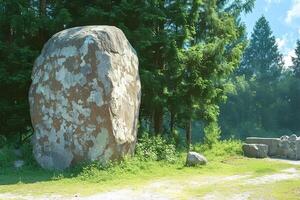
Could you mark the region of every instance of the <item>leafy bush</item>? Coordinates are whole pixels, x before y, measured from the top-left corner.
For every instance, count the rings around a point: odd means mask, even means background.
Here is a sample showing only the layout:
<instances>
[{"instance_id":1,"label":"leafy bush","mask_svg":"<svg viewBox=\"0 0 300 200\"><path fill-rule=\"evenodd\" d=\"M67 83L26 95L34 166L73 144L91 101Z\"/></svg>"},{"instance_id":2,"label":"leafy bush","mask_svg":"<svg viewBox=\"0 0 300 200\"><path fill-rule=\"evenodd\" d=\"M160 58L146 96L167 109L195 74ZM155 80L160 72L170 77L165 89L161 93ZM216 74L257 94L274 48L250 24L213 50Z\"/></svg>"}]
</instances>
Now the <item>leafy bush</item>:
<instances>
[{"instance_id":1,"label":"leafy bush","mask_svg":"<svg viewBox=\"0 0 300 200\"><path fill-rule=\"evenodd\" d=\"M137 144L136 147L136 155L139 159L143 160L147 160L156 161L164 160L171 163L176 161L176 155L177 157L176 151L175 144L169 142L165 139L159 136L153 137L149 137L149 135L147 134L143 134L141 138L139 139Z\"/></svg>"},{"instance_id":2,"label":"leafy bush","mask_svg":"<svg viewBox=\"0 0 300 200\"><path fill-rule=\"evenodd\" d=\"M14 151L15 151L15 146L13 145L6 145L1 149L0 150L0 167L13 167L13 165L14 161L19 160L19 159L24 161L24 167L36 168L40 168L39 167L33 155L32 149L32 145L28 142L26 142L20 147L19 147L21 151L21 155L19 156L16 155Z\"/></svg>"},{"instance_id":3,"label":"leafy bush","mask_svg":"<svg viewBox=\"0 0 300 200\"><path fill-rule=\"evenodd\" d=\"M0 135L0 149L4 147L7 142L7 140L5 136L4 135Z\"/></svg>"},{"instance_id":4,"label":"leafy bush","mask_svg":"<svg viewBox=\"0 0 300 200\"><path fill-rule=\"evenodd\" d=\"M91 163L85 163L80 166L75 167L71 168L69 172L72 177L80 178L78 179L91 182L100 182L109 180L113 179L116 175L121 177L123 176L127 177L132 175L133 176L140 174L149 173L156 167L160 165L166 166L165 163L162 163L154 161L147 161L141 160L136 157L125 157L122 161L118 162L111 162L104 164L102 164L96 161Z\"/></svg>"},{"instance_id":5,"label":"leafy bush","mask_svg":"<svg viewBox=\"0 0 300 200\"><path fill-rule=\"evenodd\" d=\"M215 122L211 123L209 123L204 129L204 134L205 132L204 139L204 143L208 145L211 148L213 144L219 143L218 142L218 141L220 138L221 131L217 123Z\"/></svg>"},{"instance_id":6,"label":"leafy bush","mask_svg":"<svg viewBox=\"0 0 300 200\"><path fill-rule=\"evenodd\" d=\"M22 152L22 158L25 162L25 165L29 167L39 167L39 166L34 157L33 152L32 146L30 142L27 142L25 143L20 147Z\"/></svg>"},{"instance_id":7,"label":"leafy bush","mask_svg":"<svg viewBox=\"0 0 300 200\"><path fill-rule=\"evenodd\" d=\"M8 145L4 146L4 147L0 149L0 168L6 167L13 166L13 163L16 158L16 157L13 152L12 148L9 146Z\"/></svg>"},{"instance_id":8,"label":"leafy bush","mask_svg":"<svg viewBox=\"0 0 300 200\"><path fill-rule=\"evenodd\" d=\"M210 147L208 144L198 144L193 147L193 149L194 151L203 153L206 156L210 158L210 160L220 158L225 158L231 156L235 156L242 155L242 143L240 140L236 140L230 139L228 140L222 140L215 143Z\"/></svg>"}]
</instances>

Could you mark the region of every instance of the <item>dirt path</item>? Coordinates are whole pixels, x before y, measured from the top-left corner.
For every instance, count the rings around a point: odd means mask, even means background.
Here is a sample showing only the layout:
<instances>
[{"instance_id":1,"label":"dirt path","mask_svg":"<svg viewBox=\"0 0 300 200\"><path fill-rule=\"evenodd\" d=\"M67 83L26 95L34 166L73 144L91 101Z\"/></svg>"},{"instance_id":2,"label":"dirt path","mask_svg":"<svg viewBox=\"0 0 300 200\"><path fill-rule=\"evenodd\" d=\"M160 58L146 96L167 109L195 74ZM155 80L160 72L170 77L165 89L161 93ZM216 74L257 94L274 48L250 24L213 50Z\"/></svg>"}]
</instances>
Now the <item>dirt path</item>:
<instances>
[{"instance_id":1,"label":"dirt path","mask_svg":"<svg viewBox=\"0 0 300 200\"><path fill-rule=\"evenodd\" d=\"M8 193L0 194L0 199L9 199L32 200L60 200L64 199L71 200L166 200L181 199L182 195L187 190L205 187L213 187L216 185L224 185L234 183L250 188L253 186L269 184L276 182L288 180L300 179L300 171L293 167L282 170L277 173L270 174L257 177L253 177L250 175L217 176L208 176L204 177L202 176L189 178L186 180L175 180L163 179L155 181L137 189L130 187L112 191L96 194L91 196L83 197L76 195L72 197L66 197L57 195L33 197L34 196L21 196ZM224 197L223 194L213 193L215 192L208 193L200 197L189 198L192 200L196 199L213 200L218 199L245 200L249 199L252 193L256 191L251 191L231 194ZM300 165L300 161L282 161L296 166Z\"/></svg>"}]
</instances>

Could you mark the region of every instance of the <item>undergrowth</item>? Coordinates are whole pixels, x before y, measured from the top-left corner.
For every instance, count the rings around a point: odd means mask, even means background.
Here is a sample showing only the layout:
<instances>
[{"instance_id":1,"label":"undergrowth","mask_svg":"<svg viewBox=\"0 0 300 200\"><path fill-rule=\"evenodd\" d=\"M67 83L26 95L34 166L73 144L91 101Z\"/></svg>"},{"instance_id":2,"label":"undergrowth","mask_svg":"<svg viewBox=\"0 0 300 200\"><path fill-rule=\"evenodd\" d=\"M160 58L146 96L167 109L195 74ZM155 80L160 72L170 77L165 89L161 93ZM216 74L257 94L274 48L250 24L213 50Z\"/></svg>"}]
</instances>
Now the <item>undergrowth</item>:
<instances>
[{"instance_id":1,"label":"undergrowth","mask_svg":"<svg viewBox=\"0 0 300 200\"><path fill-rule=\"evenodd\" d=\"M122 177L135 176L145 173L151 175L152 170L159 170L167 172L168 171L168 167L181 169L185 167L185 161L186 151L175 149L175 144L161 137L151 137L146 134L140 138L136 146L135 155L132 157L127 157L118 162L110 162L103 164L98 162L86 163L81 164L63 171L49 171L41 169L33 158L31 145L27 144L22 147L22 158L25 162L25 166L17 171L19 174L26 173L31 173L31 171L37 171L44 172L50 175L52 172L52 180L58 180L66 178L75 178L82 181L97 182L101 182L113 179L115 176ZM195 151L203 154L211 161L228 157L242 154L241 147L241 142L237 140L227 140L223 141L220 141L212 145L210 149L208 145L200 144L193 145L193 151ZM12 167L14 160L18 159L14 154L11 147L6 146L0 150L0 168L8 170L8 171L17 170Z\"/></svg>"}]
</instances>

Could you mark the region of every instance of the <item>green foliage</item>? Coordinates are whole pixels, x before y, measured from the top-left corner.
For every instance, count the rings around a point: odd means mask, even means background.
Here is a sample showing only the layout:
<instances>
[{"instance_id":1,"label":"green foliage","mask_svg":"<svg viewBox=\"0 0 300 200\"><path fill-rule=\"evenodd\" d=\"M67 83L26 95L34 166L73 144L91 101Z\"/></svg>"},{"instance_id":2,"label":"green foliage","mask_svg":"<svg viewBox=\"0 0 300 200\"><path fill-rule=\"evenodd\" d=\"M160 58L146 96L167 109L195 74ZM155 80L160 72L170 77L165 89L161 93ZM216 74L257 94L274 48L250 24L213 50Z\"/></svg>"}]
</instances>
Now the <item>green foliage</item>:
<instances>
[{"instance_id":1,"label":"green foliage","mask_svg":"<svg viewBox=\"0 0 300 200\"><path fill-rule=\"evenodd\" d=\"M22 153L22 155L21 159L24 160L25 164L25 166L23 167L34 168L39 168L39 166L37 162L34 157L33 152L33 148L30 142L28 141L24 143L20 148L20 149Z\"/></svg>"},{"instance_id":2,"label":"green foliage","mask_svg":"<svg viewBox=\"0 0 300 200\"><path fill-rule=\"evenodd\" d=\"M98 183L112 180L116 175L119 176L121 175L126 177L137 174L159 170L159 168L166 167L183 167L185 163L185 158L186 154L182 152L175 152L174 146L160 137L150 137L146 134L144 134L141 140L137 145L136 153L134 157L128 157L119 162L110 162L105 164L105 165L98 162L88 163L70 169L67 173L71 174L72 177L77 178L83 181L94 182ZM210 162L218 160L223 160L234 156L238 156L242 155L242 142L238 140L226 140L222 141L215 142L210 148L207 144L196 144L192 150L202 153L209 158ZM55 177L56 180L61 179L68 175L61 174ZM179 153L183 154L180 157Z\"/></svg>"},{"instance_id":3,"label":"green foliage","mask_svg":"<svg viewBox=\"0 0 300 200\"><path fill-rule=\"evenodd\" d=\"M211 146L208 144L196 144L193 149L194 151L203 153L206 157L207 156L210 161L213 160L223 159L226 158L234 156L238 156L243 155L242 148L242 143L240 140L236 140L231 139L227 140L221 140L212 144Z\"/></svg>"},{"instance_id":4,"label":"green foliage","mask_svg":"<svg viewBox=\"0 0 300 200\"><path fill-rule=\"evenodd\" d=\"M204 139L204 143L208 145L210 148L211 146L212 148L213 144L216 144L220 138L221 131L217 123L215 122L211 123L209 123L204 129L204 135L205 133Z\"/></svg>"},{"instance_id":5,"label":"green foliage","mask_svg":"<svg viewBox=\"0 0 300 200\"><path fill-rule=\"evenodd\" d=\"M299 106L296 105L300 98L299 82L297 79L295 71L285 70L283 68L282 55L279 53L277 44L271 30L268 22L265 17L261 17L257 22L254 28L249 45L244 53L242 62L240 67L237 71L238 76L232 77L231 81L235 85L236 89L235 93L230 93L227 103L221 106L221 113L220 120L223 133L223 137L228 138L234 136L242 139L249 136L276 137L292 132L296 133L300 131L298 123L300 114ZM294 61L297 65L297 58L293 58Z\"/></svg>"},{"instance_id":6,"label":"green foliage","mask_svg":"<svg viewBox=\"0 0 300 200\"><path fill-rule=\"evenodd\" d=\"M27 141L18 149L21 153L21 156L17 156L14 151L18 150L16 148L16 147L12 145L8 144L4 145L4 147L0 148L0 167L7 168L13 168L14 164L14 161L18 160L22 160L24 161L24 165L23 168L38 169L40 168L36 161L32 152L32 145Z\"/></svg>"},{"instance_id":7,"label":"green foliage","mask_svg":"<svg viewBox=\"0 0 300 200\"><path fill-rule=\"evenodd\" d=\"M54 1L47 1L7 0L1 0L0 3L0 87L0 134L6 136L9 141L13 140L14 143L21 137L17 135L24 133L31 124L29 113L28 96L28 90L31 80L30 81L31 72L34 60L37 56L43 45L49 38L53 34L58 31L63 29L65 25L69 23L70 17L66 10L55 6ZM40 5L44 2L45 6Z\"/></svg>"},{"instance_id":8,"label":"green foliage","mask_svg":"<svg viewBox=\"0 0 300 200\"><path fill-rule=\"evenodd\" d=\"M297 45L295 51L296 57L292 57L293 67L292 65L293 71L293 72L295 76L296 77L300 79L300 40L297 40L297 44L295 45Z\"/></svg>"},{"instance_id":9,"label":"green foliage","mask_svg":"<svg viewBox=\"0 0 300 200\"><path fill-rule=\"evenodd\" d=\"M16 157L13 152L11 147L7 146L4 146L4 147L0 149L0 168L12 167L13 165L13 163L16 158Z\"/></svg>"},{"instance_id":10,"label":"green foliage","mask_svg":"<svg viewBox=\"0 0 300 200\"><path fill-rule=\"evenodd\" d=\"M0 149L4 147L6 145L7 141L6 137L4 135L0 135Z\"/></svg>"},{"instance_id":11,"label":"green foliage","mask_svg":"<svg viewBox=\"0 0 300 200\"><path fill-rule=\"evenodd\" d=\"M137 157L141 160L145 161L149 160L150 161L159 161L163 160L171 163L175 161L178 155L177 155L175 147L175 144L169 142L165 139L160 136L158 136L150 137L148 134L144 133L140 139L139 137L139 139L136 146L136 157Z\"/></svg>"},{"instance_id":12,"label":"green foliage","mask_svg":"<svg viewBox=\"0 0 300 200\"><path fill-rule=\"evenodd\" d=\"M279 77L283 67L282 56L279 52L278 47L276 43L275 37L272 32L268 22L263 15L256 23L253 31L249 45L245 51L239 72L242 74L246 75L247 78L255 77L258 81L262 82L269 81L273 81Z\"/></svg>"},{"instance_id":13,"label":"green foliage","mask_svg":"<svg viewBox=\"0 0 300 200\"><path fill-rule=\"evenodd\" d=\"M166 132L172 133L179 128L185 128L187 133L192 131L188 126L193 120L198 120L204 123L216 123L219 113L219 104L226 99L228 88L228 78L238 65L242 53L245 46L245 27L240 21L240 14L250 12L254 4L254 0L234 1L197 0L191 1L138 1L134 0L110 1L54 1L48 1L2 0L0 4L0 92L0 134L5 135L13 141L24 136L17 136L24 133L27 128L31 126L28 106L27 93L31 81L30 76L33 63L44 43L56 32L69 27L88 25L113 25L122 29L139 56L140 74L142 85L142 98L140 110L140 121L144 120L149 133L153 129L156 135ZM165 124L170 121L169 126Z\"/></svg>"}]
</instances>

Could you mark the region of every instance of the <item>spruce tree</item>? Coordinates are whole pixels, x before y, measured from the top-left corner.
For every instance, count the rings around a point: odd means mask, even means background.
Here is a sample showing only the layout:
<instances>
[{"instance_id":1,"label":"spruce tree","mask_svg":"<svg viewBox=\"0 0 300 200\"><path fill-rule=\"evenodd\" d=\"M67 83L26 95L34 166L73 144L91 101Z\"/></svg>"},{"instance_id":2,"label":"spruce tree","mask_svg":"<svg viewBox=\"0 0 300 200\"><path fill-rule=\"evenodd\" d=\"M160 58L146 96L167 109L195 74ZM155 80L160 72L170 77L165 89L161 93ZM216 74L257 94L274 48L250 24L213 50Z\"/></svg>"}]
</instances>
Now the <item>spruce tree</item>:
<instances>
[{"instance_id":1,"label":"spruce tree","mask_svg":"<svg viewBox=\"0 0 300 200\"><path fill-rule=\"evenodd\" d=\"M292 57L293 67L292 65L293 71L293 72L295 76L296 77L300 79L300 40L297 40L297 45L295 51L296 57Z\"/></svg>"},{"instance_id":2,"label":"spruce tree","mask_svg":"<svg viewBox=\"0 0 300 200\"><path fill-rule=\"evenodd\" d=\"M237 87L237 97L231 96L227 105L223 105L223 111L229 111L229 113L222 113L222 119L224 126L232 125L231 130L226 129L229 131L235 130L241 132L236 135L244 136L255 133L249 132L249 130L260 130L260 133L264 131L275 131L278 127L280 123L280 119L277 115L278 109L277 103L281 101L278 95L276 96L278 88L281 83L282 71L283 65L282 58L268 22L263 15L256 23L248 46L244 53L240 68L237 70L237 74L241 76L235 79L235 83ZM235 115L232 114L232 110L235 110Z\"/></svg>"},{"instance_id":3,"label":"spruce tree","mask_svg":"<svg viewBox=\"0 0 300 200\"><path fill-rule=\"evenodd\" d=\"M185 126L188 150L191 142L191 125L193 120L201 120L205 126L204 130L205 134L204 141L211 146L220 136L220 131L217 122L219 111L219 103L226 99L227 83L228 78L240 62L241 54L244 48L244 28L239 22L239 16L241 12L248 11L250 1L245 2L245 4L239 4L242 2L226 2L218 1L204 0L199 5L197 18L193 24L195 31L188 43L191 45L186 49L182 49L182 57L181 61L182 73L182 80L179 86L180 90L180 97L185 104L181 106L180 113Z\"/></svg>"},{"instance_id":4,"label":"spruce tree","mask_svg":"<svg viewBox=\"0 0 300 200\"><path fill-rule=\"evenodd\" d=\"M33 63L44 43L48 40L51 35L67 26L70 21L69 13L64 9L56 6L55 2L42 0L38 1L18 0L1 0L0 5L0 92L0 134L5 135L10 139L18 138L19 144L22 140L23 136L31 126L28 101L28 90L31 80L30 80Z\"/></svg>"},{"instance_id":5,"label":"spruce tree","mask_svg":"<svg viewBox=\"0 0 300 200\"><path fill-rule=\"evenodd\" d=\"M275 38L272 33L269 23L263 15L256 23L251 37L249 45L245 51L241 65L239 70L239 74L244 74L248 79L255 76L257 80L258 79L268 81L273 80L279 77L283 66L282 57L278 50L278 47L276 43Z\"/></svg>"}]
</instances>

